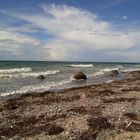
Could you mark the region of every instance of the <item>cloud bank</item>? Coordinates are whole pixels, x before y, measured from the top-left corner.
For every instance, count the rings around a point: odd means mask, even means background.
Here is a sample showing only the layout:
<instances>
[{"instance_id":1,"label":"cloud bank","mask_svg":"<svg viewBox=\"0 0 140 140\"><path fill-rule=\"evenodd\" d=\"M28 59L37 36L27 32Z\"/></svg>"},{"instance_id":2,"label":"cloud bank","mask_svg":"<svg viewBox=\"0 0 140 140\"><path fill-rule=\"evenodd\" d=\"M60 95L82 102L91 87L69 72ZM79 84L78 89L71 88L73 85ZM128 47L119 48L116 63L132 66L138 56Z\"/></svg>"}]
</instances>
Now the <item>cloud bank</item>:
<instances>
[{"instance_id":1,"label":"cloud bank","mask_svg":"<svg viewBox=\"0 0 140 140\"><path fill-rule=\"evenodd\" d=\"M50 60L84 60L99 61L97 60L104 61L106 58L106 61L121 61L120 57L125 61L138 61L140 58L139 52L133 49L133 47L139 47L140 43L138 37L140 34L139 32L135 33L126 33L124 28L123 32L118 30L120 29L115 29L111 23L101 19L95 14L85 10L72 7L65 5L56 5L54 4L50 5L40 5L41 12L35 13L22 13L16 12L12 14L6 10L4 13L15 18L19 20L23 20L37 29L39 28L46 36L46 40L41 40L20 32L20 28L15 30L14 29L14 34L9 31L4 31L0 32L0 40L2 41L0 45L0 49L2 49L1 46L5 46L4 49L9 45L14 48L13 50L17 52L23 56L29 53L24 54L28 49L28 47L24 53L25 47L30 46L32 53L38 55L37 59ZM25 30L21 29L26 32L30 32L31 28ZM125 56L123 58L122 52L125 52ZM98 58L98 56L102 56L102 59ZM51 38L47 39L48 36L51 36ZM129 59L129 55L131 56L131 60ZM36 34L39 32L35 30ZM25 58L30 58L29 56Z\"/></svg>"}]
</instances>

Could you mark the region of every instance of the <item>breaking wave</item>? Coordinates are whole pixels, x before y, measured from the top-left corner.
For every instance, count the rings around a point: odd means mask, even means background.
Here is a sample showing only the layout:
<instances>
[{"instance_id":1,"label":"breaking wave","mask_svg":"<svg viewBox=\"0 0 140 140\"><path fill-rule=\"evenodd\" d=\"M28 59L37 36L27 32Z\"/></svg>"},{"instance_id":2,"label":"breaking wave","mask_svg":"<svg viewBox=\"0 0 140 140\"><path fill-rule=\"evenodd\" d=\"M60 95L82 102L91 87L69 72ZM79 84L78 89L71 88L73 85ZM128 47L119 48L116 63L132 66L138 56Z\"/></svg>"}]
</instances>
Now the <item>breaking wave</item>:
<instances>
[{"instance_id":1,"label":"breaking wave","mask_svg":"<svg viewBox=\"0 0 140 140\"><path fill-rule=\"evenodd\" d=\"M2 69L0 70L0 74L11 74L24 72L28 72L32 71L32 68L28 67L30 68L22 67L24 68L20 68L8 69Z\"/></svg>"},{"instance_id":2,"label":"breaking wave","mask_svg":"<svg viewBox=\"0 0 140 140\"><path fill-rule=\"evenodd\" d=\"M48 91L55 90L57 87L61 89L60 86L63 88L62 84L63 85L71 82L70 78L69 80L65 80L58 82L54 83L56 82L46 82L46 83L39 85L41 84L37 85L31 85L20 88L22 89L7 92L1 93L0 96L1 97L12 95L21 94L31 93L35 92L36 93L40 93Z\"/></svg>"},{"instance_id":3,"label":"breaking wave","mask_svg":"<svg viewBox=\"0 0 140 140\"><path fill-rule=\"evenodd\" d=\"M109 68L106 68L100 69L93 74L93 76L100 76L110 72L114 70L119 70L124 67L120 65L117 65L117 66Z\"/></svg>"},{"instance_id":4,"label":"breaking wave","mask_svg":"<svg viewBox=\"0 0 140 140\"><path fill-rule=\"evenodd\" d=\"M22 70L22 73L0 73L0 78L21 78L32 77L36 77L40 75L44 75L44 76L48 75L52 75L56 74L60 72L59 70L52 70L52 71L38 72L29 72L25 71L23 72Z\"/></svg>"},{"instance_id":5,"label":"breaking wave","mask_svg":"<svg viewBox=\"0 0 140 140\"><path fill-rule=\"evenodd\" d=\"M66 65L69 67L94 67L94 65L92 64L74 64L70 65Z\"/></svg>"},{"instance_id":6,"label":"breaking wave","mask_svg":"<svg viewBox=\"0 0 140 140\"><path fill-rule=\"evenodd\" d=\"M109 68L105 68L100 71L107 72L109 72L113 70L119 70L124 67L120 65L117 65L117 66Z\"/></svg>"},{"instance_id":7,"label":"breaking wave","mask_svg":"<svg viewBox=\"0 0 140 140\"><path fill-rule=\"evenodd\" d=\"M136 71L140 71L140 68L130 68L122 70L122 72L127 72Z\"/></svg>"},{"instance_id":8,"label":"breaking wave","mask_svg":"<svg viewBox=\"0 0 140 140\"><path fill-rule=\"evenodd\" d=\"M102 71L98 71L94 73L93 76L98 76L106 74Z\"/></svg>"}]
</instances>

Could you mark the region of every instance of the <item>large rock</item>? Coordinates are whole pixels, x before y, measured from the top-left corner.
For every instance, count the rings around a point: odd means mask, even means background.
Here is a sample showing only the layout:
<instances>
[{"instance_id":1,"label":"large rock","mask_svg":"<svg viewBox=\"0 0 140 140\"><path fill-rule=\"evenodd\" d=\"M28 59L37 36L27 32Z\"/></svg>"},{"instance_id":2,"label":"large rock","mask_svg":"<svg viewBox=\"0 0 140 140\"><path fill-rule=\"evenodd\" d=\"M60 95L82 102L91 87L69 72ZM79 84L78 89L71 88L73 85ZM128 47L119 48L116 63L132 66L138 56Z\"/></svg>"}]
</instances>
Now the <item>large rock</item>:
<instances>
[{"instance_id":1,"label":"large rock","mask_svg":"<svg viewBox=\"0 0 140 140\"><path fill-rule=\"evenodd\" d=\"M78 72L77 71L73 77L74 79L79 80L86 80L87 78L87 77L83 72L79 71Z\"/></svg>"},{"instance_id":2,"label":"large rock","mask_svg":"<svg viewBox=\"0 0 140 140\"><path fill-rule=\"evenodd\" d=\"M111 77L117 77L119 73L118 70L113 70L109 73Z\"/></svg>"},{"instance_id":3,"label":"large rock","mask_svg":"<svg viewBox=\"0 0 140 140\"><path fill-rule=\"evenodd\" d=\"M42 80L46 78L45 77L44 75L39 75L37 78Z\"/></svg>"},{"instance_id":4,"label":"large rock","mask_svg":"<svg viewBox=\"0 0 140 140\"><path fill-rule=\"evenodd\" d=\"M128 76L128 77L132 78L136 78L140 79L140 71L133 71L129 73Z\"/></svg>"}]
</instances>

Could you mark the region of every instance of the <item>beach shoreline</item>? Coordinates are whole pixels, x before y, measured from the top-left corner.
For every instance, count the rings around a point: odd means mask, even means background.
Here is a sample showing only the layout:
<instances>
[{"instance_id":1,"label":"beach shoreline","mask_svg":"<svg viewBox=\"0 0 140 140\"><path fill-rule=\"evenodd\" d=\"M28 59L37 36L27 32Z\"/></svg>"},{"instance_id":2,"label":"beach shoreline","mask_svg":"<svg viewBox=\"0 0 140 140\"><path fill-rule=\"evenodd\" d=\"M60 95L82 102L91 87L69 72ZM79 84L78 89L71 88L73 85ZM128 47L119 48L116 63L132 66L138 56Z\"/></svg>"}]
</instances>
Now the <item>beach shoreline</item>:
<instances>
[{"instance_id":1,"label":"beach shoreline","mask_svg":"<svg viewBox=\"0 0 140 140\"><path fill-rule=\"evenodd\" d=\"M6 98L0 102L0 133L1 139L24 139L31 140L35 139L44 140L65 140L69 139L76 140L92 140L96 139L113 140L122 140L128 138L140 139L140 85L140 72L131 72L132 74L125 79L121 80L117 80L109 83L105 83L72 88L57 92L30 93L25 94L21 95L13 95Z\"/></svg>"}]
</instances>

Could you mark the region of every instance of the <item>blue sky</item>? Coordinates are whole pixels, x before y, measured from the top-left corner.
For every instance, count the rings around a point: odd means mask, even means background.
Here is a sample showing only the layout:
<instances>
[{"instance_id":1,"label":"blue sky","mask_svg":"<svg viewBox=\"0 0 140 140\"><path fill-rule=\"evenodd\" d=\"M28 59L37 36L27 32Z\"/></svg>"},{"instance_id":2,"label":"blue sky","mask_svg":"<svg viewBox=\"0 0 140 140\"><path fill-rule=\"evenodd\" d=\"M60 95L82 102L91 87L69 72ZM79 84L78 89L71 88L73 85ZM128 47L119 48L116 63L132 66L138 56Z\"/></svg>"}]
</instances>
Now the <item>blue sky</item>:
<instances>
[{"instance_id":1,"label":"blue sky","mask_svg":"<svg viewBox=\"0 0 140 140\"><path fill-rule=\"evenodd\" d=\"M140 62L140 7L139 9L140 1L138 0L27 0L1 0L0 3L0 60L39 60L70 61L101 61Z\"/></svg>"}]
</instances>

